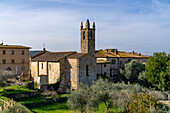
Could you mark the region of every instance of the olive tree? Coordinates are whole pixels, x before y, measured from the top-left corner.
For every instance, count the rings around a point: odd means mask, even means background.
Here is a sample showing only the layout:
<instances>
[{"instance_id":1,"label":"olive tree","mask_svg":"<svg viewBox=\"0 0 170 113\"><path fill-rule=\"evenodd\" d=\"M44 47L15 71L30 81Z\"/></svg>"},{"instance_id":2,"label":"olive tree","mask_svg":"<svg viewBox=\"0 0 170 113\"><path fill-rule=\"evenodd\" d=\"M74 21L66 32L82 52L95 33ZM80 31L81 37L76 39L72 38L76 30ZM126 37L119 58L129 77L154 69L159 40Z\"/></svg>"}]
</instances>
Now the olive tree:
<instances>
[{"instance_id":1,"label":"olive tree","mask_svg":"<svg viewBox=\"0 0 170 113\"><path fill-rule=\"evenodd\" d=\"M141 62L134 60L132 60L132 61L126 64L125 63L125 67L122 71L122 68L120 71L121 75L123 75L125 77L127 81L124 82L130 81L128 82L133 83L137 82L139 74L143 72L144 70L145 72L145 64L144 64ZM142 77L142 74L141 75Z\"/></svg>"},{"instance_id":2,"label":"olive tree","mask_svg":"<svg viewBox=\"0 0 170 113\"><path fill-rule=\"evenodd\" d=\"M12 78L14 74L14 72L13 71L1 70L0 71L0 86L3 87L4 87L5 82L10 78Z\"/></svg>"}]
</instances>

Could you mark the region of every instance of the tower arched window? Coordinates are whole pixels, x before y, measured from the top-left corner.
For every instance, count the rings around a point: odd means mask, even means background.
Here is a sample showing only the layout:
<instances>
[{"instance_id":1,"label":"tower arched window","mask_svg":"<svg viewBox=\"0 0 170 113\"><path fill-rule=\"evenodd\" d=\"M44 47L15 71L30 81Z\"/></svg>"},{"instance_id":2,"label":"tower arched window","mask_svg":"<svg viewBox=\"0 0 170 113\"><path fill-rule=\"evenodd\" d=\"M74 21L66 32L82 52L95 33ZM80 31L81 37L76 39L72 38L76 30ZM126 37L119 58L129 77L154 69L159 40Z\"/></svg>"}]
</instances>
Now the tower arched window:
<instances>
[{"instance_id":1,"label":"tower arched window","mask_svg":"<svg viewBox=\"0 0 170 113\"><path fill-rule=\"evenodd\" d=\"M92 39L92 31L90 31L89 37L90 35L89 39Z\"/></svg>"},{"instance_id":2,"label":"tower arched window","mask_svg":"<svg viewBox=\"0 0 170 113\"><path fill-rule=\"evenodd\" d=\"M83 31L83 39L85 39L85 31Z\"/></svg>"}]
</instances>

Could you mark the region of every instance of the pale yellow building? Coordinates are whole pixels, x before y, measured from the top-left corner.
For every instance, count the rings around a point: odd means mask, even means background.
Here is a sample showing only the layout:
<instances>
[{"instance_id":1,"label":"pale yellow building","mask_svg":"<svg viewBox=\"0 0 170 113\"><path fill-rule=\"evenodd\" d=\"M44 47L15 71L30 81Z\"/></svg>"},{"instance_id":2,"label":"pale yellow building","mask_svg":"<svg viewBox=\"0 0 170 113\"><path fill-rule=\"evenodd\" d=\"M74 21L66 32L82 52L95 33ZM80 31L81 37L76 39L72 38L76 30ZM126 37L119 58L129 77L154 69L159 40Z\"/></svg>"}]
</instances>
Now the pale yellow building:
<instances>
[{"instance_id":1,"label":"pale yellow building","mask_svg":"<svg viewBox=\"0 0 170 113\"><path fill-rule=\"evenodd\" d=\"M23 74L27 74L29 71L29 51L30 47L15 45L6 45L0 44L0 69L3 70L10 70L14 71L16 75L19 75L23 73Z\"/></svg>"}]
</instances>

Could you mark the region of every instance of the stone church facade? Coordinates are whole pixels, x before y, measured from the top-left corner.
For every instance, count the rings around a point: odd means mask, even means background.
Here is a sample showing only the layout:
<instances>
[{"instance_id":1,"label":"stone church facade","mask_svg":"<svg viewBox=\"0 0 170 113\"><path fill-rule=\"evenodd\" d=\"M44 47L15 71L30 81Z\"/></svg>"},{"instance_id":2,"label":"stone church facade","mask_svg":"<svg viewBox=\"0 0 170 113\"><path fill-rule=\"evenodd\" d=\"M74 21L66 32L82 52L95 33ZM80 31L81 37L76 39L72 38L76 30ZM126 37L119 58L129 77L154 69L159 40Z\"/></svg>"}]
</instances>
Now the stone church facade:
<instances>
[{"instance_id":1,"label":"stone church facade","mask_svg":"<svg viewBox=\"0 0 170 113\"><path fill-rule=\"evenodd\" d=\"M97 79L96 72L97 72L96 68L95 47L95 23L93 23L93 27L91 28L90 29L90 24L88 19L86 22L86 26L87 27L83 28L83 23L81 22L80 30L81 34L81 53L75 52L77 51L61 52L51 52L44 50L38 53L31 57L30 62L31 76L35 83L36 81L37 83L39 88L43 85L53 84L57 82L60 78L61 85L60 83L60 88L59 88L61 92L65 90L66 88L70 88L71 90L76 89L78 88L78 84L80 83L87 84L91 85L90 84Z\"/></svg>"}]
</instances>

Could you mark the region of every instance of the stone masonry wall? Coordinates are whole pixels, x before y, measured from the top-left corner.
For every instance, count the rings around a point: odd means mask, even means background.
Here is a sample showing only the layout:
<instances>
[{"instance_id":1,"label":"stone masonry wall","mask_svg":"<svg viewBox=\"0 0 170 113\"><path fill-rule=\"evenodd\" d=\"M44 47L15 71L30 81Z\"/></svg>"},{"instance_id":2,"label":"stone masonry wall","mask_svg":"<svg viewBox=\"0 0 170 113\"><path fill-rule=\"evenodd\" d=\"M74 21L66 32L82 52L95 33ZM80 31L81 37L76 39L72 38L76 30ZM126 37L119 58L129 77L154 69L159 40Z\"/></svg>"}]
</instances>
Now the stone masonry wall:
<instances>
[{"instance_id":1,"label":"stone masonry wall","mask_svg":"<svg viewBox=\"0 0 170 113\"><path fill-rule=\"evenodd\" d=\"M31 72L31 76L34 80L34 82L37 82L38 72L37 73L38 69L36 68L38 68L37 64L39 63L37 62L31 62L30 66Z\"/></svg>"},{"instance_id":2,"label":"stone masonry wall","mask_svg":"<svg viewBox=\"0 0 170 113\"><path fill-rule=\"evenodd\" d=\"M88 55L84 57L79 60L79 83L83 82L81 83L91 85L93 81L97 80L96 72L97 74L96 65L96 59ZM86 76L86 68L87 64L89 67L89 72L88 70L89 76Z\"/></svg>"},{"instance_id":3,"label":"stone masonry wall","mask_svg":"<svg viewBox=\"0 0 170 113\"><path fill-rule=\"evenodd\" d=\"M49 74L48 81L49 79L49 84L53 84L57 82L57 81L60 76L60 63L58 62L49 62L48 65L49 68L47 69L49 69L48 74L49 72L48 76Z\"/></svg>"},{"instance_id":4,"label":"stone masonry wall","mask_svg":"<svg viewBox=\"0 0 170 113\"><path fill-rule=\"evenodd\" d=\"M78 76L79 70L79 68L78 59L68 59L67 66L67 81L69 78L70 84L69 83L70 87L71 91L73 89L77 89L79 80Z\"/></svg>"}]
</instances>

